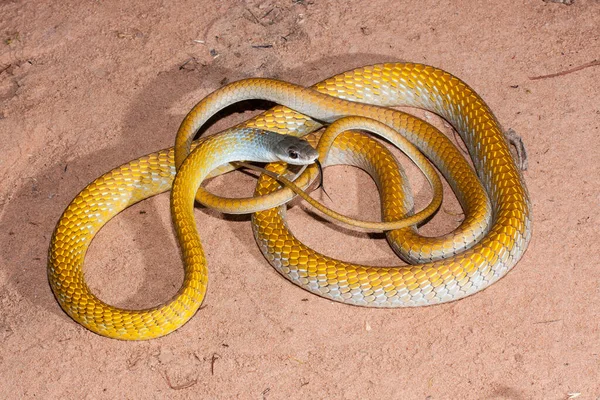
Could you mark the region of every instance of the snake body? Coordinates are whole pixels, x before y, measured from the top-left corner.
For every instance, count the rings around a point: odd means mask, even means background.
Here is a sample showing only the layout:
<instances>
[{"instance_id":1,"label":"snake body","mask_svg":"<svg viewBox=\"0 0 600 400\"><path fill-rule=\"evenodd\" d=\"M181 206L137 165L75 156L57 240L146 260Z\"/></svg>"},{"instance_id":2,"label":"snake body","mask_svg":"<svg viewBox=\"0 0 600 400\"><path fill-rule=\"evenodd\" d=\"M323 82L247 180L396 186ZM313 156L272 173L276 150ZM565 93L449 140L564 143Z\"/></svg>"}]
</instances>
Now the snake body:
<instances>
[{"instance_id":1,"label":"snake body","mask_svg":"<svg viewBox=\"0 0 600 400\"><path fill-rule=\"evenodd\" d=\"M183 325L198 309L205 295L207 279L206 261L193 216L194 196L204 203L224 211L253 212L253 229L260 248L271 264L289 280L309 291L334 300L359 305L386 307L427 305L459 299L483 289L506 274L523 255L531 234L531 207L523 180L497 121L483 100L461 80L441 70L421 64L397 63L359 68L330 78L309 89L274 80L251 79L233 83L213 93L192 109L180 127L175 148L161 151L130 162L106 174L90 184L70 204L59 221L51 241L48 271L51 286L62 308L74 319L93 331L106 336L123 339L146 339L165 335ZM369 267L336 260L320 254L300 243L286 227L283 205L272 209L293 195L290 189L282 189L272 178L261 176L254 198L225 200L198 189L202 181L217 167L230 161L251 159L248 154L264 130L303 136L327 124L349 116L373 118L400 132L432 161L449 182L465 212L465 219L454 233L435 238L421 237L413 226L389 232L388 239L401 258L421 264L395 267ZM92 294L85 283L83 265L86 250L95 233L113 216L131 204L171 188L171 210L185 265L185 277L181 289L168 303L148 310L124 310L107 305ZM388 173L393 160L382 146L354 131L348 131L335 138L330 156L333 162L350 162L373 173L381 191L383 215L386 221L398 220L411 211L412 203L401 191L401 174ZM194 134L210 116L230 103L253 98L273 100L281 104L231 130L205 139L188 156ZM398 105L424 108L441 116L454 126L466 144L479 179L451 142L426 122L385 107ZM310 166L297 182L304 186L315 174ZM268 167L281 172L283 167L278 164Z\"/></svg>"}]
</instances>

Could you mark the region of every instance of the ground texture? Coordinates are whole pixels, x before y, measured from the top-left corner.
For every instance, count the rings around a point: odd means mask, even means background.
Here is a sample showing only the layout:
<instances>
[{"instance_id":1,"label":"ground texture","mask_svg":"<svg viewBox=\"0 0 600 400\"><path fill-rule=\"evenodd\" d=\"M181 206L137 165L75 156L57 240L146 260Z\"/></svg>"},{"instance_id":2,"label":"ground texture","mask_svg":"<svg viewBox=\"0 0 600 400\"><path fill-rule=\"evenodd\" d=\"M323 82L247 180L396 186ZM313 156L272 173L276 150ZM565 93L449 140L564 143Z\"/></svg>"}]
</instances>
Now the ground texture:
<instances>
[{"instance_id":1,"label":"ground texture","mask_svg":"<svg viewBox=\"0 0 600 400\"><path fill-rule=\"evenodd\" d=\"M600 1L577 0L571 5L538 1L331 1L327 0L245 1L1 1L0 5L0 353L0 398L226 398L281 399L310 398L477 399L596 399L600 394L600 233L600 136ZM167 337L147 342L122 342L97 336L72 321L57 305L46 279L46 259L50 235L64 207L90 180L133 158L172 145L179 122L197 100L229 81L252 76L274 77L308 85L339 72L362 65L399 60L429 63L461 77L483 96L504 126L516 129L529 149L529 170L524 173L534 206L534 236L525 257L505 278L479 294L455 303L417 309L373 310L338 304L310 295L281 278L263 258L255 244L247 217L231 218L198 207L197 218L210 263L211 281L203 309L185 326ZM138 204L111 221L95 240L88 255L87 274L92 288L105 300L124 307L148 307L168 299L181 284L182 270L169 216L168 194ZM314 219L298 204L290 210L292 227L302 240L331 255L379 265L399 263L382 238L349 233ZM327 171L328 190L341 212L377 216L374 186L363 173L338 166ZM234 195L251 193L251 179L239 173L210 182L214 191ZM441 226L455 224L461 216L451 201L436 220ZM235 115L213 127L212 132L242 117Z\"/></svg>"}]
</instances>

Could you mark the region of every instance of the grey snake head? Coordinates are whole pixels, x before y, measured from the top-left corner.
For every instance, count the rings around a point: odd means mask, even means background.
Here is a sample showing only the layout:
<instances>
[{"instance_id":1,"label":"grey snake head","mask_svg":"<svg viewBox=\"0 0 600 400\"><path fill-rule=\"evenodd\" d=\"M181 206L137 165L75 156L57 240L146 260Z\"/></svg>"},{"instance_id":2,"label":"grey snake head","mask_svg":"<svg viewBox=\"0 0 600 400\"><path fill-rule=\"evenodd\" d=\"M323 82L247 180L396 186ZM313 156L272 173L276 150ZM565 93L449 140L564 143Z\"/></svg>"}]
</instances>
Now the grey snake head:
<instances>
[{"instance_id":1,"label":"grey snake head","mask_svg":"<svg viewBox=\"0 0 600 400\"><path fill-rule=\"evenodd\" d=\"M281 135L281 139L276 142L273 147L274 155L280 160L289 164L298 165L308 165L317 161L319 154L309 143L304 140L297 137L286 135Z\"/></svg>"}]
</instances>

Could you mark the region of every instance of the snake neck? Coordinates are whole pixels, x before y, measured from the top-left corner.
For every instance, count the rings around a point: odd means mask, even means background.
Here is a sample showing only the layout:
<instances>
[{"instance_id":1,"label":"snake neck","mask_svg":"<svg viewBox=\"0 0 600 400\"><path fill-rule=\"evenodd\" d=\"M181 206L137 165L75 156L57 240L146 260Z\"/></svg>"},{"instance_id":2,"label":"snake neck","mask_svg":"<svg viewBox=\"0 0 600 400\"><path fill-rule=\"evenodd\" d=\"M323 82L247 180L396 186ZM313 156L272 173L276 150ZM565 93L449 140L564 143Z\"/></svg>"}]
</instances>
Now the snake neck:
<instances>
[{"instance_id":1,"label":"snake neck","mask_svg":"<svg viewBox=\"0 0 600 400\"><path fill-rule=\"evenodd\" d=\"M273 151L273 147L280 141L283 135L273 132L252 128L233 129L208 137L203 144L195 149L183 162L176 176L172 193L181 193L180 198L186 198L187 208L193 208L194 195L202 183L213 170L225 164L236 161L263 162L267 163L281 161ZM176 195L172 195L172 201L179 201Z\"/></svg>"}]
</instances>

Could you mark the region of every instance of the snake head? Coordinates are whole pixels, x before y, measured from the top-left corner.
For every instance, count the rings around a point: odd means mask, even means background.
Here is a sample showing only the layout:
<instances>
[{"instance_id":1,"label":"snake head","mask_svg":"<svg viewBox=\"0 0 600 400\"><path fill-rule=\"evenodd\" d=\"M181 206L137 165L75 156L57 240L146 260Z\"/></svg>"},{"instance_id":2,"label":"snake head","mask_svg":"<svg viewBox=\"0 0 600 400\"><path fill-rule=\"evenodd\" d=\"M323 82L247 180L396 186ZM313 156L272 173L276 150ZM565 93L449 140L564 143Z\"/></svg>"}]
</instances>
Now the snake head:
<instances>
[{"instance_id":1,"label":"snake head","mask_svg":"<svg viewBox=\"0 0 600 400\"><path fill-rule=\"evenodd\" d=\"M282 137L274 146L274 153L279 160L294 165L308 165L317 161L319 154L308 142L297 137L286 135L281 135Z\"/></svg>"}]
</instances>

